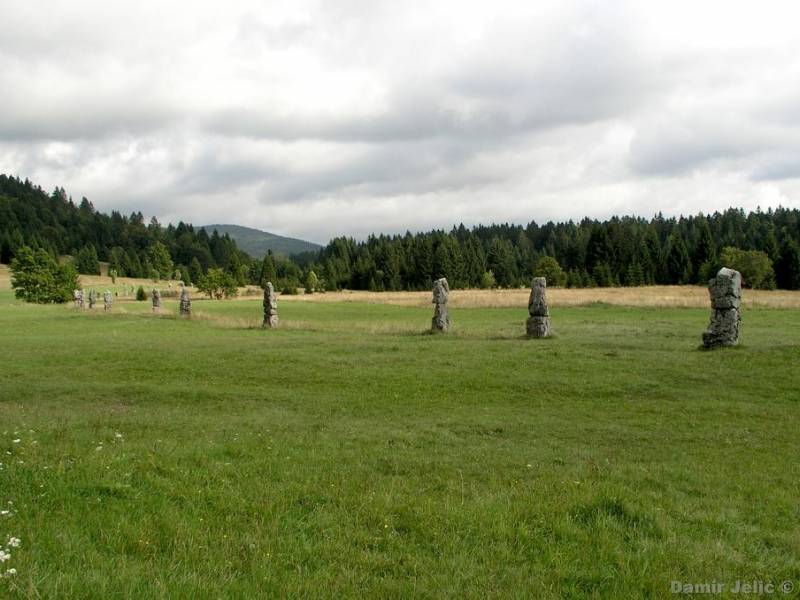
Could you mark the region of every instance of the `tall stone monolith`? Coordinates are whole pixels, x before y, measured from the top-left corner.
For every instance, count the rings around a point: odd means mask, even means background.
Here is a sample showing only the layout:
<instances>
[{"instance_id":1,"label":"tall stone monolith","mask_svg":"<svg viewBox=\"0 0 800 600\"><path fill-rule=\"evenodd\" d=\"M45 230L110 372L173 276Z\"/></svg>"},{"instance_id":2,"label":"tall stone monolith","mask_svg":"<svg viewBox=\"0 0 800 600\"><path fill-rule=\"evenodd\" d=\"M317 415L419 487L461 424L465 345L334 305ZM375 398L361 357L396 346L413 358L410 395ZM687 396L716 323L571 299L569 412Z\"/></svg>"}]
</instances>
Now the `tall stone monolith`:
<instances>
[{"instance_id":1,"label":"tall stone monolith","mask_svg":"<svg viewBox=\"0 0 800 600\"><path fill-rule=\"evenodd\" d=\"M541 338L550 337L551 333L551 327L549 313L549 309L546 300L546 278L542 277L537 277L532 280L531 290L528 303L529 317L526 324L527 336L535 338Z\"/></svg>"},{"instance_id":2,"label":"tall stone monolith","mask_svg":"<svg viewBox=\"0 0 800 600\"><path fill-rule=\"evenodd\" d=\"M103 295L104 309L105 311L109 311L112 309L113 297L112 293L108 290L106 290Z\"/></svg>"},{"instance_id":3,"label":"tall stone monolith","mask_svg":"<svg viewBox=\"0 0 800 600\"><path fill-rule=\"evenodd\" d=\"M182 285L180 297L180 302L179 309L181 317L190 317L192 310L192 303L190 294L187 288Z\"/></svg>"},{"instance_id":4,"label":"tall stone monolith","mask_svg":"<svg viewBox=\"0 0 800 600\"><path fill-rule=\"evenodd\" d=\"M159 289L153 289L151 294L152 300L152 309L154 313L159 313L161 309L161 295Z\"/></svg>"},{"instance_id":5,"label":"tall stone monolith","mask_svg":"<svg viewBox=\"0 0 800 600\"><path fill-rule=\"evenodd\" d=\"M448 311L449 285L446 278L441 278L433 282L433 295L432 302L435 306L431 330L436 333L440 332L444 333L448 331L450 327L450 321Z\"/></svg>"},{"instance_id":6,"label":"tall stone monolith","mask_svg":"<svg viewBox=\"0 0 800 600\"><path fill-rule=\"evenodd\" d=\"M722 268L714 278L710 280L708 285L712 309L709 327L702 335L704 348L711 348L737 345L738 341L741 319L741 274L737 271L727 268Z\"/></svg>"},{"instance_id":7,"label":"tall stone monolith","mask_svg":"<svg viewBox=\"0 0 800 600\"><path fill-rule=\"evenodd\" d=\"M264 314L262 328L271 328L276 327L278 323L277 304L277 296L271 282L267 282L264 292L263 301L263 306Z\"/></svg>"},{"instance_id":8,"label":"tall stone monolith","mask_svg":"<svg viewBox=\"0 0 800 600\"><path fill-rule=\"evenodd\" d=\"M75 307L77 309L83 308L84 303L83 296L83 291L75 289L73 292Z\"/></svg>"},{"instance_id":9,"label":"tall stone monolith","mask_svg":"<svg viewBox=\"0 0 800 600\"><path fill-rule=\"evenodd\" d=\"M89 309L94 309L94 307L97 302L97 294L95 290L91 289L89 293L88 299L88 303Z\"/></svg>"}]
</instances>

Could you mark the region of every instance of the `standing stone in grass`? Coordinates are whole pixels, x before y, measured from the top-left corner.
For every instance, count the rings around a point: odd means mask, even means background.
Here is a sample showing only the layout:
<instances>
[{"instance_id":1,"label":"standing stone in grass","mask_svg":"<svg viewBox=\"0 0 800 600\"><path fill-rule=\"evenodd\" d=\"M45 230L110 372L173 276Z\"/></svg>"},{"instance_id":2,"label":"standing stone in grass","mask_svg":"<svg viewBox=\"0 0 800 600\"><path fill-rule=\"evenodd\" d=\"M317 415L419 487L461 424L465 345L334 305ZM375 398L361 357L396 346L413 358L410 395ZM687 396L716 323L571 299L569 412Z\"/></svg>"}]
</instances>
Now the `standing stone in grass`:
<instances>
[{"instance_id":1,"label":"standing stone in grass","mask_svg":"<svg viewBox=\"0 0 800 600\"><path fill-rule=\"evenodd\" d=\"M433 282L433 297L432 302L435 306L434 315L432 319L432 331L444 333L448 331L450 327L450 321L448 311L449 286L446 278L441 278Z\"/></svg>"},{"instance_id":2,"label":"standing stone in grass","mask_svg":"<svg viewBox=\"0 0 800 600\"><path fill-rule=\"evenodd\" d=\"M278 323L277 304L277 297L271 282L267 282L266 286L264 290L263 303L264 314L262 328L271 328L276 327Z\"/></svg>"},{"instance_id":3,"label":"standing stone in grass","mask_svg":"<svg viewBox=\"0 0 800 600\"><path fill-rule=\"evenodd\" d=\"M104 309L106 311L110 311L112 308L113 297L110 291L106 290L103 295Z\"/></svg>"},{"instance_id":4,"label":"standing stone in grass","mask_svg":"<svg viewBox=\"0 0 800 600\"><path fill-rule=\"evenodd\" d=\"M533 278L528 304L529 316L526 326L528 337L541 338L549 337L551 334L549 311L546 300L546 279L542 277Z\"/></svg>"},{"instance_id":5,"label":"standing stone in grass","mask_svg":"<svg viewBox=\"0 0 800 600\"><path fill-rule=\"evenodd\" d=\"M78 309L83 308L83 290L74 290L73 293L75 308Z\"/></svg>"},{"instance_id":6,"label":"standing stone in grass","mask_svg":"<svg viewBox=\"0 0 800 600\"><path fill-rule=\"evenodd\" d=\"M89 309L94 309L94 307L97 302L97 295L95 290L91 289L89 293L88 300Z\"/></svg>"},{"instance_id":7,"label":"standing stone in grass","mask_svg":"<svg viewBox=\"0 0 800 600\"><path fill-rule=\"evenodd\" d=\"M159 289L153 289L151 297L152 297L152 309L154 313L159 313L161 308L161 297Z\"/></svg>"},{"instance_id":8,"label":"standing stone in grass","mask_svg":"<svg viewBox=\"0 0 800 600\"><path fill-rule=\"evenodd\" d=\"M192 309L191 306L191 298L187 288L185 286L181 286L182 288L180 296L180 315L184 317L190 317Z\"/></svg>"},{"instance_id":9,"label":"standing stone in grass","mask_svg":"<svg viewBox=\"0 0 800 600\"><path fill-rule=\"evenodd\" d=\"M736 345L738 341L741 319L741 274L737 271L727 268L722 268L715 277L709 281L709 290L712 307L712 312L709 327L702 335L704 348L711 348Z\"/></svg>"}]
</instances>

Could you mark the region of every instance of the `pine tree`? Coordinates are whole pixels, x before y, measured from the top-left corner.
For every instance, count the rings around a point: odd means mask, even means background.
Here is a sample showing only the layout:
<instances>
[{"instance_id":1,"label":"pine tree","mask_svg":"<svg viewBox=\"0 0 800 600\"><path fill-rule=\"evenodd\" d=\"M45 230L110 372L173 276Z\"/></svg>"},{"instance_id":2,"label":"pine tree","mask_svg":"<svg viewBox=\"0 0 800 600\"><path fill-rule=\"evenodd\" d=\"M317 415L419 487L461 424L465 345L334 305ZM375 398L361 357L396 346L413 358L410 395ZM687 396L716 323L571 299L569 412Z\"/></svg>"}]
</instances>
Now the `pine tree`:
<instances>
[{"instance_id":1,"label":"pine tree","mask_svg":"<svg viewBox=\"0 0 800 600\"><path fill-rule=\"evenodd\" d=\"M667 272L669 279L669 283L676 284L683 284L691 282L692 269L690 257L683 238L676 228L670 236L667 247L665 263Z\"/></svg>"},{"instance_id":2,"label":"pine tree","mask_svg":"<svg viewBox=\"0 0 800 600\"><path fill-rule=\"evenodd\" d=\"M266 283L271 282L277 285L277 271L274 257L271 250L269 249L262 262L261 272L259 281L262 288L267 288Z\"/></svg>"},{"instance_id":3,"label":"pine tree","mask_svg":"<svg viewBox=\"0 0 800 600\"><path fill-rule=\"evenodd\" d=\"M199 261L197 257L193 257L189 265L188 274L189 275L188 280L194 283L198 282L203 276L203 271Z\"/></svg>"},{"instance_id":4,"label":"pine tree","mask_svg":"<svg viewBox=\"0 0 800 600\"><path fill-rule=\"evenodd\" d=\"M775 274L777 286L782 289L795 290L800 289L800 249L795 241L785 235L781 248L779 258L775 265Z\"/></svg>"},{"instance_id":5,"label":"pine tree","mask_svg":"<svg viewBox=\"0 0 800 600\"><path fill-rule=\"evenodd\" d=\"M74 261L75 267L78 273L92 275L100 275L100 269L96 248L92 244L88 244L81 249L77 254Z\"/></svg>"},{"instance_id":6,"label":"pine tree","mask_svg":"<svg viewBox=\"0 0 800 600\"><path fill-rule=\"evenodd\" d=\"M715 245L708 222L704 217L697 218L697 225L698 237L693 256L693 261L695 277L695 281L701 283L709 278L706 274L709 269L709 265L715 265L717 261L717 254Z\"/></svg>"},{"instance_id":7,"label":"pine tree","mask_svg":"<svg viewBox=\"0 0 800 600\"><path fill-rule=\"evenodd\" d=\"M149 246L147 255L150 265L147 276L151 277L150 270L154 271L160 279L169 279L173 273L173 263L168 250L162 242L156 241Z\"/></svg>"}]
</instances>

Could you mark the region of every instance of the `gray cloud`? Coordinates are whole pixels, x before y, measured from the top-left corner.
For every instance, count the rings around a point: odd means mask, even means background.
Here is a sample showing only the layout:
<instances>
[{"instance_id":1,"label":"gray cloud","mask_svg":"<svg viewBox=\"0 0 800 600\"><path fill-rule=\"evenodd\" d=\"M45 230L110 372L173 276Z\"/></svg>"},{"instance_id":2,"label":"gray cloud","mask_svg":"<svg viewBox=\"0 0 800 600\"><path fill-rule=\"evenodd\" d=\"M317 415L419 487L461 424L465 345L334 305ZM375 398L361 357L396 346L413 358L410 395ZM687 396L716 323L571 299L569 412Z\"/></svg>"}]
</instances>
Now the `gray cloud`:
<instances>
[{"instance_id":1,"label":"gray cloud","mask_svg":"<svg viewBox=\"0 0 800 600\"><path fill-rule=\"evenodd\" d=\"M800 70L800 43L791 26L799 12L791 2L775 3L771 11L677 2L662 6L620 1L608 3L422 2L349 1L332 3L235 0L229 4L79 1L65 6L34 0L6 8L0 36L0 171L29 177L46 187L65 186L76 197L87 195L100 209L141 210L167 220L232 221L324 241L328 236L443 226L458 222L601 217L611 210L647 214L672 207L688 212L751 202L796 204L800 185L800 115L796 83Z\"/></svg>"}]
</instances>

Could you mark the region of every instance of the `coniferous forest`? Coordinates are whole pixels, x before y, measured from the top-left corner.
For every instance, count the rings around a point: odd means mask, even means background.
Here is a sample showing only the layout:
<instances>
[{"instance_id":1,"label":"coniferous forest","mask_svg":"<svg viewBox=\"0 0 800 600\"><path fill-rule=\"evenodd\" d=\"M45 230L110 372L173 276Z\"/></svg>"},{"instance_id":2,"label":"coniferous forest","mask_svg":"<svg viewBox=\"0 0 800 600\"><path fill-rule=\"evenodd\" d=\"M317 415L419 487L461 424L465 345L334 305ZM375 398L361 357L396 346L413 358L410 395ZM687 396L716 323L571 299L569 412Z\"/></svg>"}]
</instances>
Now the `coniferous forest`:
<instances>
[{"instance_id":1,"label":"coniferous forest","mask_svg":"<svg viewBox=\"0 0 800 600\"><path fill-rule=\"evenodd\" d=\"M154 218L147 221L140 211L127 216L113 210L110 215L98 212L86 198L75 204L60 187L49 194L29 181L0 174L0 262L8 264L22 246L44 249L55 257L72 256L78 273L97 273L102 260L120 276L175 278L198 283L210 269L221 269L238 285L275 282L280 289L293 290L298 287L324 289L415 290L429 289L433 278L447 277L452 288L527 286L534 275L547 276L549 284L576 287L635 286L657 284L703 284L723 265L739 269L749 287L800 289L800 210L780 208L747 213L733 208L712 214L683 217L615 217L603 222L586 218L579 222L484 225L393 236L375 235L362 242L339 236L319 252L287 257L268 255L262 259L244 254L228 235L210 234L183 222L163 226Z\"/></svg>"}]
</instances>

